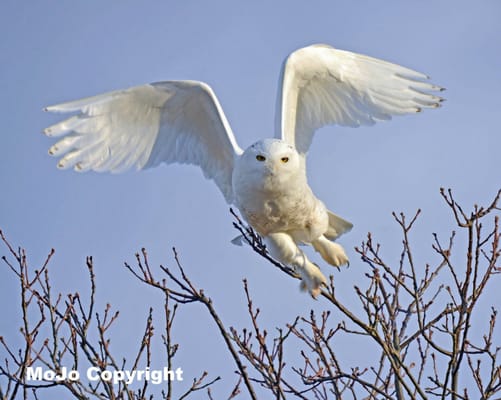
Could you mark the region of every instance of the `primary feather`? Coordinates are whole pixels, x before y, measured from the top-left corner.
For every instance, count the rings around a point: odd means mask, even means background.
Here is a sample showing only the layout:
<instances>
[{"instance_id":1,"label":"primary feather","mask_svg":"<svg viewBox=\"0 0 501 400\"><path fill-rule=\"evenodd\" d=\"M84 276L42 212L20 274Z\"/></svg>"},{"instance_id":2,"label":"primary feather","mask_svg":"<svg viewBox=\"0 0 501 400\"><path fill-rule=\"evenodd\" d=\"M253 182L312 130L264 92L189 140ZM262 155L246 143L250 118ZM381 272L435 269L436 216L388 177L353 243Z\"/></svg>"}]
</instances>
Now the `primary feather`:
<instances>
[{"instance_id":1,"label":"primary feather","mask_svg":"<svg viewBox=\"0 0 501 400\"><path fill-rule=\"evenodd\" d=\"M156 166L162 162L169 163L175 162L193 164L200 166L206 177L214 180L219 187L228 202L232 202L231 176L233 168L234 158L242 152L237 143L216 97L208 85L194 81L171 81L144 85L47 107L46 111L63 112L78 112L79 114L46 129L45 133L49 136L67 135L49 149L49 153L56 156L64 155L58 163L58 167L64 169L73 167L76 171L121 172L133 167L140 169Z\"/></svg>"},{"instance_id":2,"label":"primary feather","mask_svg":"<svg viewBox=\"0 0 501 400\"><path fill-rule=\"evenodd\" d=\"M363 55L335 49L327 45L314 45L294 51L286 60L282 68L277 107L277 124L275 136L295 146L299 153L307 153L315 131L322 126L333 124L356 127L362 125L371 125L380 120L390 120L391 116L418 112L425 108L437 108L443 99L429 92L444 90L428 82L426 75L398 65Z\"/></svg>"}]
</instances>

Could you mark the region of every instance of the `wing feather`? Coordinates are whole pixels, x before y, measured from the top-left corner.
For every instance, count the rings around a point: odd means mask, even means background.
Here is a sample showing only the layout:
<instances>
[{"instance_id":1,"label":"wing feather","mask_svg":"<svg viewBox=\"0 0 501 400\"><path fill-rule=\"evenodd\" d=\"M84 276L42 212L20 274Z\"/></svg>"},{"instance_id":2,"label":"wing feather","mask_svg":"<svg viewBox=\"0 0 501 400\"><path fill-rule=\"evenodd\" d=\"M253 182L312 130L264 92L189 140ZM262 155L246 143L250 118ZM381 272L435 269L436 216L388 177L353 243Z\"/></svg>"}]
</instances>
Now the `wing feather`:
<instances>
[{"instance_id":1,"label":"wing feather","mask_svg":"<svg viewBox=\"0 0 501 400\"><path fill-rule=\"evenodd\" d=\"M426 75L404 67L371 57L335 49L326 45L314 45L294 51L285 61L281 73L281 84L277 101L277 127L275 136L294 145L299 153L307 153L315 130L326 125L335 124L354 127L362 125L371 125L378 121L389 120L392 116L419 112L424 108L437 108L444 99L430 92L443 90L442 88L430 83Z\"/></svg>"},{"instance_id":2,"label":"wing feather","mask_svg":"<svg viewBox=\"0 0 501 400\"><path fill-rule=\"evenodd\" d=\"M47 107L46 111L57 112L77 112L78 114L45 129L44 133L49 136L64 136L48 150L52 156L62 156L58 164L59 169L73 168L78 171L121 172L134 167L138 169L153 167L163 162L168 164L174 162L199 165L206 177L215 181L228 202L233 202L231 179L235 157L242 153L215 94L207 84L195 81L169 81L143 85Z\"/></svg>"}]
</instances>

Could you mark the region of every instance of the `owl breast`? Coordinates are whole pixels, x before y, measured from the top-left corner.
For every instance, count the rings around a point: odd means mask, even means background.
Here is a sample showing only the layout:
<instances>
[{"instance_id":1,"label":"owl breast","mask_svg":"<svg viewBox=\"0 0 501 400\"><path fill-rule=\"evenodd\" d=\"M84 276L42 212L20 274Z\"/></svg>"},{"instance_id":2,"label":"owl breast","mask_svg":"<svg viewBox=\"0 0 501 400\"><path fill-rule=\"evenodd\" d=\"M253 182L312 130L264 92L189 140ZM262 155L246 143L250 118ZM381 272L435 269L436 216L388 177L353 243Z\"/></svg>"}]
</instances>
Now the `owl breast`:
<instances>
[{"instance_id":1,"label":"owl breast","mask_svg":"<svg viewBox=\"0 0 501 400\"><path fill-rule=\"evenodd\" d=\"M314 196L305 179L271 174L264 176L250 172L244 177L235 176L233 184L235 199L235 204L246 221L262 236L266 236L272 233L283 232L289 233L296 241L308 243L317 238L328 230L328 217L324 204Z\"/></svg>"}]
</instances>

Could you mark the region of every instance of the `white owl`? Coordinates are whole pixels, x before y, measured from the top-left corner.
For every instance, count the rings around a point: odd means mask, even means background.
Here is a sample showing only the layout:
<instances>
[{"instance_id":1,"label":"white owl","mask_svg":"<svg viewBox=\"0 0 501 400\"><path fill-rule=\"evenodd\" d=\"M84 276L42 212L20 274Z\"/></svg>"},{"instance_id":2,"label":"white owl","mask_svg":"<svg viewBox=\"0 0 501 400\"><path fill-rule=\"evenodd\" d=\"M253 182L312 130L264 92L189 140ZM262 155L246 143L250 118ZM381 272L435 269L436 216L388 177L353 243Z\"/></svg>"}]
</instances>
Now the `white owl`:
<instances>
[{"instance_id":1,"label":"white owl","mask_svg":"<svg viewBox=\"0 0 501 400\"><path fill-rule=\"evenodd\" d=\"M244 151L239 147L215 94L206 83L195 81L168 81L143 85L48 107L46 111L78 113L68 119L44 130L46 136L65 136L48 150L51 155L62 156L57 167L64 169L72 167L78 171L120 172L133 167L141 169L174 162L199 165L206 177L214 180L228 203L236 206L244 218L263 238L270 254L278 260L293 267L302 277L301 288L316 297L326 280L318 266L310 261L297 245L310 243L328 264L339 266L349 262L342 247L332 241L351 229L352 225L329 211L308 186L306 172L306 156L316 129L331 124L350 126L370 125L381 120L390 120L391 116L418 112L425 108L437 108L443 99L431 93L443 89L428 82L428 76L388 62L322 45L312 45L293 52L284 62L279 89L275 138L258 141Z\"/></svg>"}]
</instances>

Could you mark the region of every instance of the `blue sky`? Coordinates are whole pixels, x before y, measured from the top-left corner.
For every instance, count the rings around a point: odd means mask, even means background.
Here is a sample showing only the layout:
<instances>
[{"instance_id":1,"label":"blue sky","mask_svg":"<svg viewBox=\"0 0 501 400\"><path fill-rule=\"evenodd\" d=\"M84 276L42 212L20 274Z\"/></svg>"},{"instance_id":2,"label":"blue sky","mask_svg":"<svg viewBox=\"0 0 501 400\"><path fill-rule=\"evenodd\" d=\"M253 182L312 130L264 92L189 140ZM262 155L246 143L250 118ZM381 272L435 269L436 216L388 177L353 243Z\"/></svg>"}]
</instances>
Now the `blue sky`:
<instances>
[{"instance_id":1,"label":"blue sky","mask_svg":"<svg viewBox=\"0 0 501 400\"><path fill-rule=\"evenodd\" d=\"M137 341L149 304L161 305L159 294L139 284L122 266L124 261L134 263L134 252L146 246L152 265L173 265L171 248L175 246L188 273L213 299L227 325L247 325L241 279L247 278L256 303L263 309L263 325L280 326L313 308L321 311L323 304L299 292L298 283L284 276L246 248L233 247L229 241L236 235L226 203L214 184L204 179L198 168L176 165L118 175L58 171L47 150L53 141L41 134L42 129L57 121L60 117L42 112L43 106L139 84L170 79L193 79L208 82L216 92L241 147L273 134L277 80L282 60L296 48L318 42L392 61L430 75L434 83L446 87L444 107L367 128L324 128L317 133L308 160L309 181L320 200L356 226L341 241L352 261L350 269L338 273L322 263L323 272L333 272L340 289L348 292L360 276L361 265L353 250L370 230L385 247L389 257L398 257L399 234L390 212L414 213L418 207L424 210L415 234L423 263L431 258L432 231L445 235L452 228L452 218L440 198L439 187L451 188L467 210L475 203L484 204L491 200L501 183L499 122L501 53L501 3L496 0L477 2L451 0L410 2L398 1L265 1L241 2L229 1L66 2L46 1L23 3L5 0L0 7L0 109L2 121L0 171L0 226L13 245L26 247L32 267L42 262L51 248L57 249L51 265L55 288L63 292L85 290L85 256L94 256L101 307L108 302L122 311L118 348ZM179 314L178 337L184 344L178 360L188 378L198 376L203 369L231 377L216 389L225 394L234 381L222 341L201 308L192 305ZM1 294L9 299L17 297L16 280L2 271ZM15 334L10 317L0 320L0 334ZM9 307L1 311L10 316L18 311Z\"/></svg>"}]
</instances>

